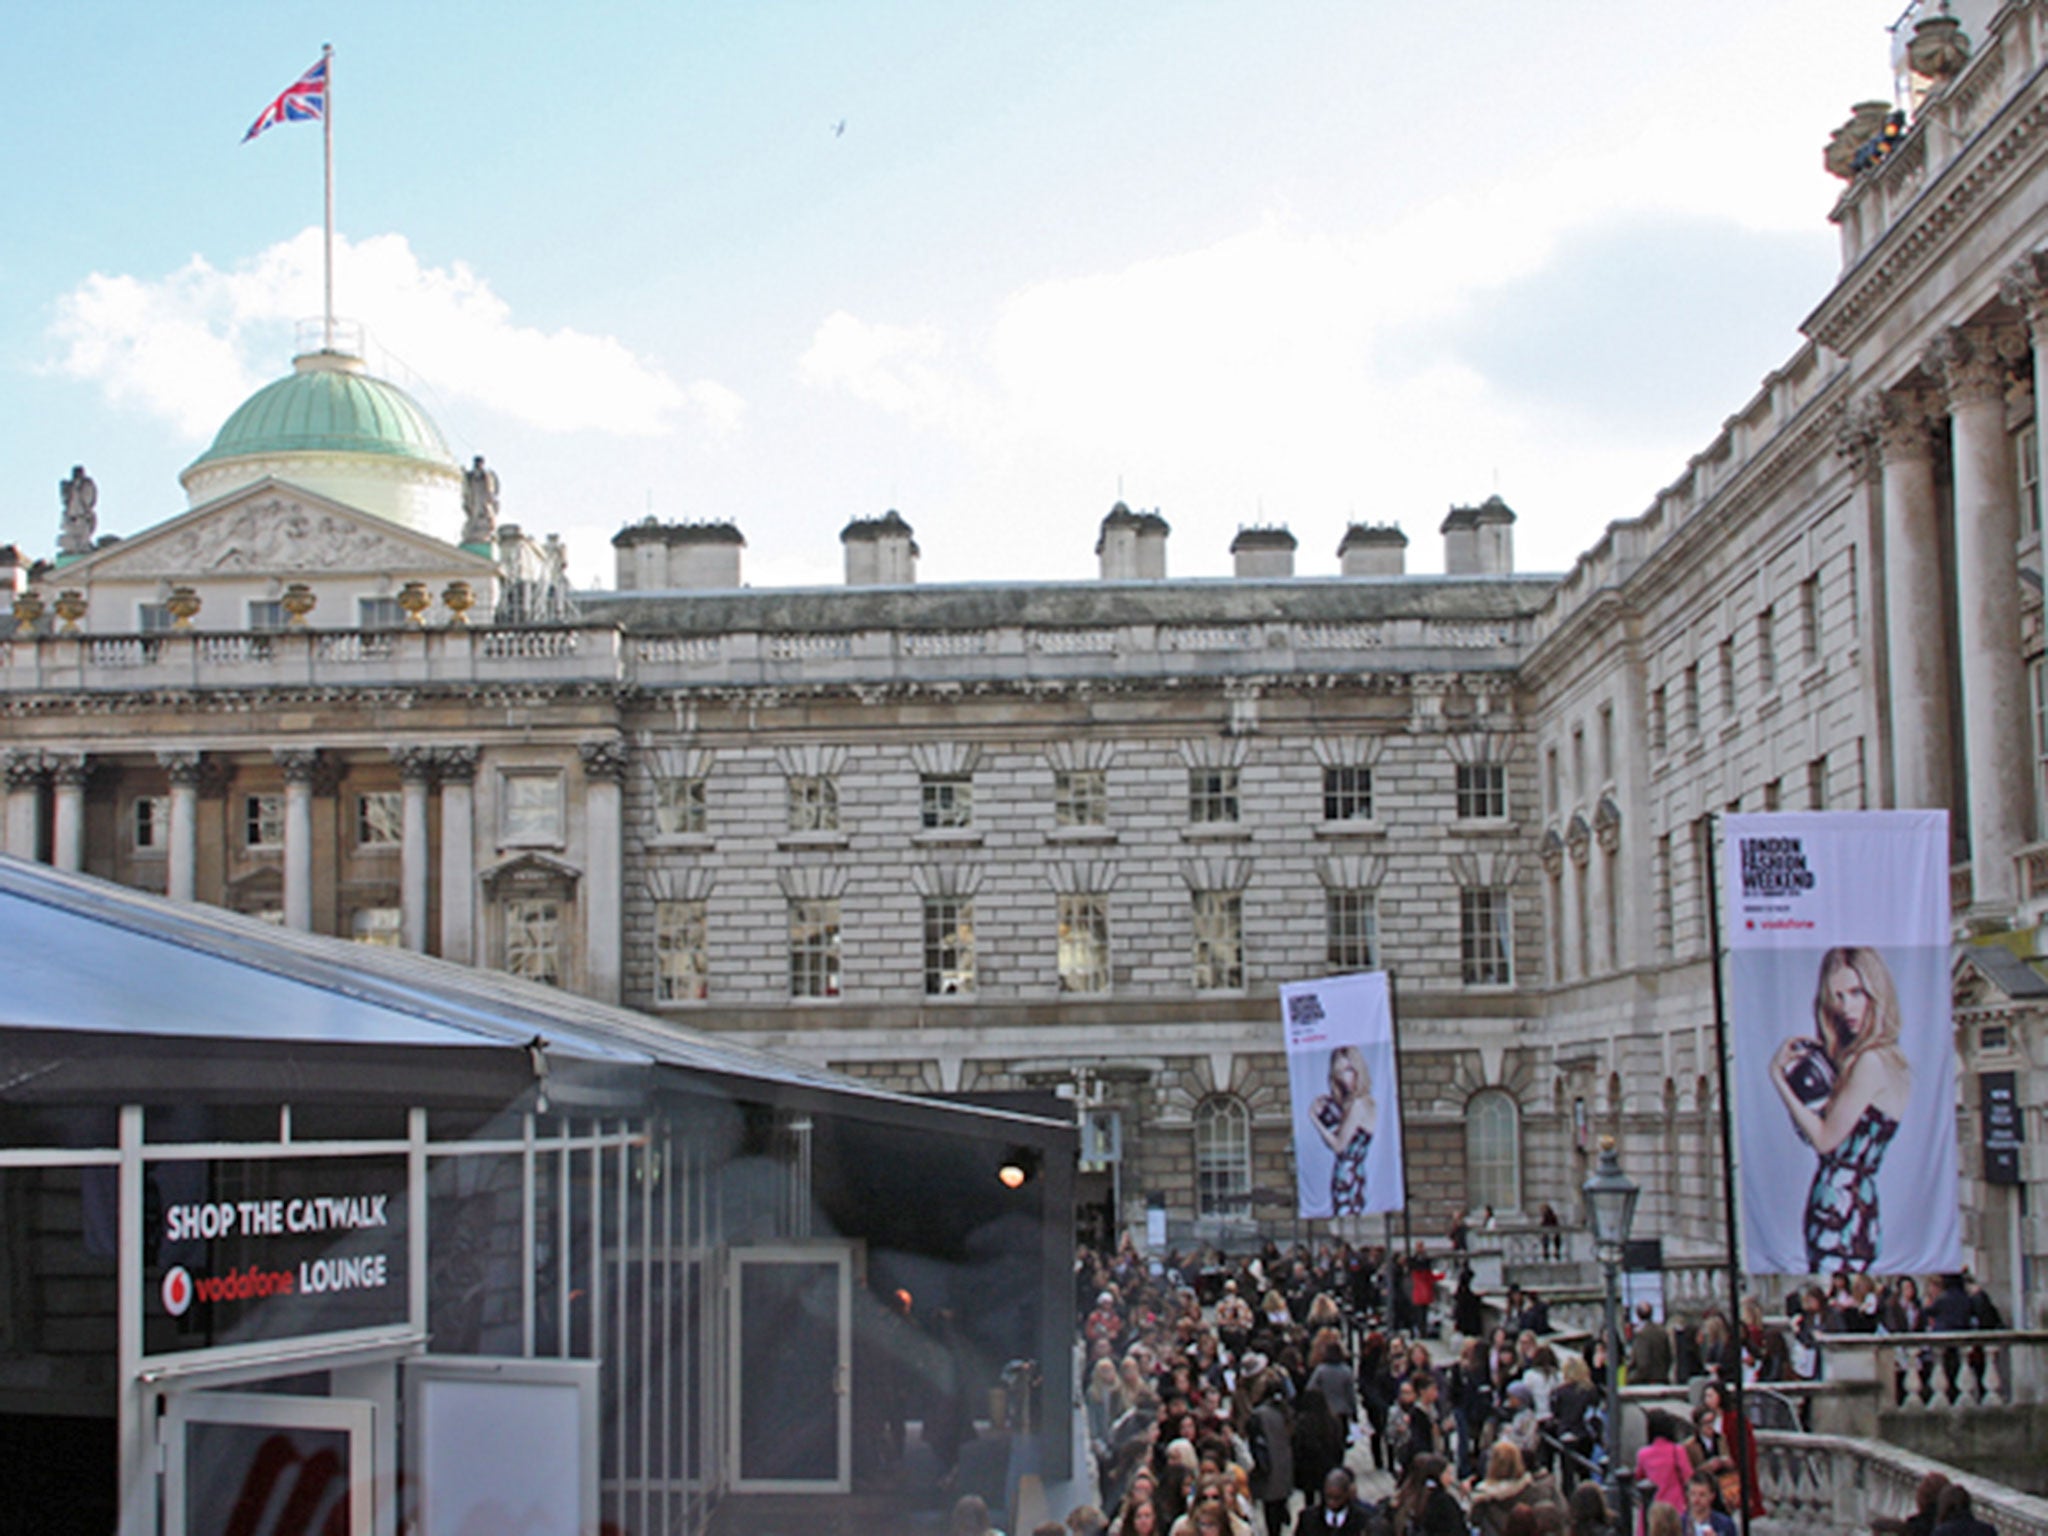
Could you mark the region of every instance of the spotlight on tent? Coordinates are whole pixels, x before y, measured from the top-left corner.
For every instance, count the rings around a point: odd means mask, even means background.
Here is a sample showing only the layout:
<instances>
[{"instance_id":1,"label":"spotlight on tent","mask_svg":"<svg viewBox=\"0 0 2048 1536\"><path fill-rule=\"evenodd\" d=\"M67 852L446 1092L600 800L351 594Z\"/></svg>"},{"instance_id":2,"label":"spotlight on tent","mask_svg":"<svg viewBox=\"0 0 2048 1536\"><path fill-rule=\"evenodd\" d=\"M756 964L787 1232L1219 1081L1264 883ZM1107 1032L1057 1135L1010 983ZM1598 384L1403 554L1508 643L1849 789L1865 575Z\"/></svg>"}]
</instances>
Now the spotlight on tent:
<instances>
[{"instance_id":1,"label":"spotlight on tent","mask_svg":"<svg viewBox=\"0 0 2048 1536\"><path fill-rule=\"evenodd\" d=\"M1036 1148L1017 1146L1007 1151L997 1169L998 1180L1007 1188L1014 1191L1020 1189L1040 1171L1042 1163L1041 1155Z\"/></svg>"}]
</instances>

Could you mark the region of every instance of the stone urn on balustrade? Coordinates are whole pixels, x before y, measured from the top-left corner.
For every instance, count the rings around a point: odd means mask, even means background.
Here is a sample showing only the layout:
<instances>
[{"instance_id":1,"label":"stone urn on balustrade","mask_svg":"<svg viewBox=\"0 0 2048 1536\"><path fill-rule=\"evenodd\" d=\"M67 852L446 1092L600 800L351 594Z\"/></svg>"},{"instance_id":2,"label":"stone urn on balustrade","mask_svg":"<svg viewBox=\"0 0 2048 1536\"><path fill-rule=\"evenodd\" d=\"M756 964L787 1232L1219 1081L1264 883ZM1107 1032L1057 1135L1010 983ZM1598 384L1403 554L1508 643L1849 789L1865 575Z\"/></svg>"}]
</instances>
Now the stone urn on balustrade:
<instances>
[{"instance_id":1,"label":"stone urn on balustrade","mask_svg":"<svg viewBox=\"0 0 2048 1536\"><path fill-rule=\"evenodd\" d=\"M165 601L165 609L171 615L174 629L185 630L190 629L193 620L202 608L201 599L195 588L188 585L180 585L172 588Z\"/></svg>"},{"instance_id":2,"label":"stone urn on balustrade","mask_svg":"<svg viewBox=\"0 0 2048 1536\"><path fill-rule=\"evenodd\" d=\"M420 580L412 580L404 583L396 599L398 607L405 613L408 626L416 628L423 626L425 612L431 605L432 599L425 582Z\"/></svg>"},{"instance_id":3,"label":"stone urn on balustrade","mask_svg":"<svg viewBox=\"0 0 2048 1536\"><path fill-rule=\"evenodd\" d=\"M45 609L44 601L40 593L31 588L22 591L13 598L12 611L16 632L22 635L32 634L42 619Z\"/></svg>"},{"instance_id":4,"label":"stone urn on balustrade","mask_svg":"<svg viewBox=\"0 0 2048 1536\"><path fill-rule=\"evenodd\" d=\"M1971 46L1970 39L1962 32L1960 21L1948 13L1945 6L1940 12L1924 15L1916 22L1907 50L1908 63L1914 72L1931 79L1947 80L1960 72L1969 58Z\"/></svg>"},{"instance_id":5,"label":"stone urn on balustrade","mask_svg":"<svg viewBox=\"0 0 2048 1536\"><path fill-rule=\"evenodd\" d=\"M280 599L280 607L287 616L288 624L293 627L304 627L308 616L317 605L317 595L308 584L296 582L287 585Z\"/></svg>"}]
</instances>

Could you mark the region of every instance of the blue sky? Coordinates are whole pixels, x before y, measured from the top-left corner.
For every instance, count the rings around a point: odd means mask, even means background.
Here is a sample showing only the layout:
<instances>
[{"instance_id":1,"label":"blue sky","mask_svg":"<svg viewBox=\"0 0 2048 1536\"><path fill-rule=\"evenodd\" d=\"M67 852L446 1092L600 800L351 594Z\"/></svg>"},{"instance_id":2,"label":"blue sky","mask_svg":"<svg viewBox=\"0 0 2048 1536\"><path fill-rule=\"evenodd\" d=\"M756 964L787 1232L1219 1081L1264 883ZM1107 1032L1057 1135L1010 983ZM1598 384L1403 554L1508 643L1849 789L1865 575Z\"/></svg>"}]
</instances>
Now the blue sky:
<instances>
[{"instance_id":1,"label":"blue sky","mask_svg":"<svg viewBox=\"0 0 2048 1536\"><path fill-rule=\"evenodd\" d=\"M918 531L925 580L1091 576L1096 524L1117 496L1167 515L1174 575L1223 575L1239 524L1284 521L1301 538L1300 571L1330 573L1348 520L1400 521L1415 569L1437 569L1444 508L1500 491L1519 511L1518 564L1560 570L1614 518L1636 514L1787 354L1839 264L1820 149L1855 101L1890 96L1888 7L1863 0L1725 0L1720 6L1323 3L494 5L80 4L17 6L0 64L0 540L47 554L56 537L57 481L80 462L98 479L102 530L130 533L183 508L176 477L235 403L288 366L297 319L318 314L319 128L292 124L237 142L265 102L335 44L340 315L366 325L371 363L416 390L462 457L483 452L503 477L505 517L569 537L579 580L610 579L608 535L640 515L737 520L755 585L837 581L844 523L896 506Z\"/></svg>"}]
</instances>

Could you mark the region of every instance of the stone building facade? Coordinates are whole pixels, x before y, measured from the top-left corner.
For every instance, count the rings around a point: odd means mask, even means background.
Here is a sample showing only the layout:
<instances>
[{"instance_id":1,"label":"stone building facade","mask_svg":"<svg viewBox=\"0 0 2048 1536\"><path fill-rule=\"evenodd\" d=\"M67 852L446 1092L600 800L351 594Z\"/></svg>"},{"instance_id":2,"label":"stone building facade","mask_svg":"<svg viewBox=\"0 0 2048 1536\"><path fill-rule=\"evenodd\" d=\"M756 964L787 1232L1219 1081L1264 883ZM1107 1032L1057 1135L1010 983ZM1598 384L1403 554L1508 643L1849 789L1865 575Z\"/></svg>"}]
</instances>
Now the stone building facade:
<instances>
[{"instance_id":1,"label":"stone building facade","mask_svg":"<svg viewBox=\"0 0 2048 1536\"><path fill-rule=\"evenodd\" d=\"M618 535L618 591L584 595L575 619L537 624L515 601L388 628L177 629L144 637L94 611L74 633L34 603L0 657L9 850L307 925L510 969L926 1092L1058 1088L1090 1116L1094 1196L1132 1224L1156 1196L1178 1237L1294 1230L1276 986L1335 968L1386 967L1397 979L1416 1231L1438 1232L1454 1207L1574 1210L1593 1134L1612 1129L1646 1194L1642 1223L1681 1247L1719 1240L1717 1113L1704 858L1719 812L1933 805L1952 809L1967 1243L2006 1296L2048 1237L2035 1213L2044 1037L2038 932L2048 908L2038 400L2048 295L2048 3L1987 10L1967 61L1909 81L1915 113L1899 133L1864 124L1839 160L1844 273L1805 325L1809 338L1641 516L1619 522L1560 579L1512 572L1512 512L1496 499L1444 519L1446 577L1408 577L1398 528L1343 529L1334 576L1297 575L1293 532L1242 529L1229 581L1170 579L1166 518L1118 505L1102 520L1097 583L917 585L913 530L897 513L848 525L843 589L742 590L737 526L631 524ZM2018 1186L1987 1185L1974 1144L1977 1072L2019 1072L2030 1147ZM466 552L430 527L381 576L438 584ZM290 444L241 445L271 475ZM62 566L37 578L46 600L67 587ZM349 503L330 472L321 508Z\"/></svg>"}]
</instances>

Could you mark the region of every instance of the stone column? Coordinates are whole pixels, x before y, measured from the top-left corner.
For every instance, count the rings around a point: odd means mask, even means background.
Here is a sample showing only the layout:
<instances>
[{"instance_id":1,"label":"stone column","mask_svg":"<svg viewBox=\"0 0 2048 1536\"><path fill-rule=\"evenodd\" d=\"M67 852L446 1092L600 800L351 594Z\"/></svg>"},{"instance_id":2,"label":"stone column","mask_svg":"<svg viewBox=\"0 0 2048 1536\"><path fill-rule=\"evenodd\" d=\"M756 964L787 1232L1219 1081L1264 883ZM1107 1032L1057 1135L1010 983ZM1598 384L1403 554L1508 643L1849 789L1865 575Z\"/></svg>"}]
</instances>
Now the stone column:
<instances>
[{"instance_id":1,"label":"stone column","mask_svg":"<svg viewBox=\"0 0 2048 1536\"><path fill-rule=\"evenodd\" d=\"M1871 413L1877 433L1883 501L1885 630L1893 804L1895 808L1946 808L1952 806L1949 675L1940 559L1940 535L1932 428L1933 402L1924 392L1896 391L1871 403Z\"/></svg>"},{"instance_id":2,"label":"stone column","mask_svg":"<svg viewBox=\"0 0 2048 1536\"><path fill-rule=\"evenodd\" d=\"M167 894L174 900L193 901L196 895L198 793L203 773L203 760L200 752L188 750L160 751L157 759L166 772L170 788L167 836Z\"/></svg>"},{"instance_id":3,"label":"stone column","mask_svg":"<svg viewBox=\"0 0 2048 1536\"><path fill-rule=\"evenodd\" d=\"M426 952L430 850L428 844L428 794L435 764L433 749L414 746L393 749L392 756L400 770L402 790L401 823L401 938L402 946L415 952Z\"/></svg>"},{"instance_id":4,"label":"stone column","mask_svg":"<svg viewBox=\"0 0 2048 1536\"><path fill-rule=\"evenodd\" d=\"M283 898L285 926L309 931L312 917L312 793L320 765L318 749L276 749L273 754L285 777L285 838L283 868Z\"/></svg>"},{"instance_id":5,"label":"stone column","mask_svg":"<svg viewBox=\"0 0 2048 1536\"><path fill-rule=\"evenodd\" d=\"M472 745L436 749L435 762L441 788L441 916L440 957L463 964L475 964L475 847L473 787L480 750Z\"/></svg>"},{"instance_id":6,"label":"stone column","mask_svg":"<svg viewBox=\"0 0 2048 1536\"><path fill-rule=\"evenodd\" d=\"M84 834L84 788L90 769L89 759L82 753L55 755L51 760L51 775L54 788L53 847L52 862L60 869L77 872L83 868Z\"/></svg>"},{"instance_id":7,"label":"stone column","mask_svg":"<svg viewBox=\"0 0 2048 1536\"><path fill-rule=\"evenodd\" d=\"M2023 335L2018 327L1971 326L1952 329L1937 340L1930 357L1943 369L1951 411L1956 566L1973 909L1987 918L2007 917L2015 910L2018 892L2013 856L2029 839L2031 772L2025 669L2020 650L2020 587L2015 555L2020 526L2004 412L2009 359L2023 354Z\"/></svg>"},{"instance_id":8,"label":"stone column","mask_svg":"<svg viewBox=\"0 0 2048 1536\"><path fill-rule=\"evenodd\" d=\"M622 922L622 783L627 761L626 743L616 737L580 743L580 750L586 782L585 806L587 855L583 889L586 924L588 994L599 1001L617 1003L621 995L623 943Z\"/></svg>"},{"instance_id":9,"label":"stone column","mask_svg":"<svg viewBox=\"0 0 2048 1536\"><path fill-rule=\"evenodd\" d=\"M4 773L6 799L5 850L18 858L33 860L38 858L42 784L46 773L46 762L41 752L34 749L9 749L0 761L0 773Z\"/></svg>"},{"instance_id":10,"label":"stone column","mask_svg":"<svg viewBox=\"0 0 2048 1536\"><path fill-rule=\"evenodd\" d=\"M2024 317L2031 346L2031 383L2036 432L2035 484L2038 494L2048 494L2040 478L2044 460L2048 460L2048 450L2043 449L2044 428L2048 428L2048 371L2048 250L2032 252L2011 270L2001 284L2001 297ZM2023 525L2026 518L2026 508L2020 508Z\"/></svg>"}]
</instances>

